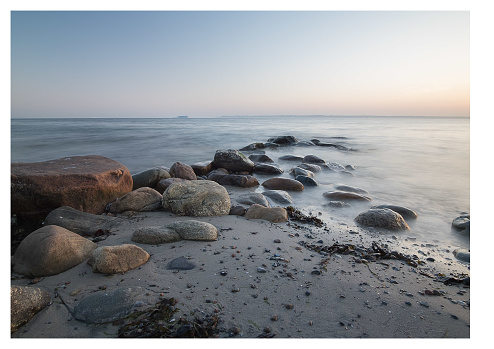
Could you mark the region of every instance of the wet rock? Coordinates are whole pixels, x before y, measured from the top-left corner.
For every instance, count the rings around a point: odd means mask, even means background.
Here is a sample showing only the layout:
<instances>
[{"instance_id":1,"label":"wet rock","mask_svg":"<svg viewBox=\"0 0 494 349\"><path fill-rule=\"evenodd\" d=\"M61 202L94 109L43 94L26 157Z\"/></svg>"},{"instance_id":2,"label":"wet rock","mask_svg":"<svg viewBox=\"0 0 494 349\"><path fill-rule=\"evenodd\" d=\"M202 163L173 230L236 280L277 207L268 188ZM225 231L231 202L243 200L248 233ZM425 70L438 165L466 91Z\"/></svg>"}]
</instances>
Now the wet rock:
<instances>
[{"instance_id":1,"label":"wet rock","mask_svg":"<svg viewBox=\"0 0 494 349\"><path fill-rule=\"evenodd\" d=\"M300 141L294 145L299 146L304 146L306 147L311 146L315 146L315 144L311 141Z\"/></svg>"},{"instance_id":2,"label":"wet rock","mask_svg":"<svg viewBox=\"0 0 494 349\"><path fill-rule=\"evenodd\" d=\"M356 222L365 226L377 227L378 228L383 228L391 230L411 230L401 215L389 209L370 209L366 211L359 214L355 219Z\"/></svg>"},{"instance_id":3,"label":"wet rock","mask_svg":"<svg viewBox=\"0 0 494 349\"><path fill-rule=\"evenodd\" d=\"M16 331L24 324L30 321L33 316L51 303L51 295L40 288L35 287L15 286L11 285L10 289L11 305L10 309L11 319L11 333Z\"/></svg>"},{"instance_id":4,"label":"wet rock","mask_svg":"<svg viewBox=\"0 0 494 349\"><path fill-rule=\"evenodd\" d=\"M332 200L343 201L351 200L364 201L371 201L371 198L366 196L355 193L343 191L330 191L332 192L327 192L323 193L323 196L327 198Z\"/></svg>"},{"instance_id":5,"label":"wet rock","mask_svg":"<svg viewBox=\"0 0 494 349\"><path fill-rule=\"evenodd\" d=\"M464 230L468 232L469 232L470 228L470 215L468 214L466 215L462 215L458 217L453 220L452 225L453 227L459 230Z\"/></svg>"},{"instance_id":6,"label":"wet rock","mask_svg":"<svg viewBox=\"0 0 494 349\"><path fill-rule=\"evenodd\" d=\"M229 194L224 187L212 181L205 180L199 181L186 181L179 183L175 183L168 187L163 194L163 206L166 210L174 213L178 215L197 216L210 216L225 215L229 214L231 206Z\"/></svg>"},{"instance_id":7,"label":"wet rock","mask_svg":"<svg viewBox=\"0 0 494 349\"><path fill-rule=\"evenodd\" d=\"M300 175L302 176L306 176L311 178L315 178L315 176L314 172L299 167L295 167L291 169L290 172L292 174L296 177Z\"/></svg>"},{"instance_id":8,"label":"wet rock","mask_svg":"<svg viewBox=\"0 0 494 349\"><path fill-rule=\"evenodd\" d=\"M49 213L44 222L45 225L54 225L62 227L70 231L80 235L93 235L98 231L108 231L121 222L121 218L112 217L104 215L96 215L80 211L68 206L64 206L59 208L58 208Z\"/></svg>"},{"instance_id":9,"label":"wet rock","mask_svg":"<svg viewBox=\"0 0 494 349\"><path fill-rule=\"evenodd\" d=\"M234 172L245 171L250 172L254 167L254 163L243 154L236 150L229 149L227 150L217 150L215 154L213 163L215 168L224 168L230 171Z\"/></svg>"},{"instance_id":10,"label":"wet rock","mask_svg":"<svg viewBox=\"0 0 494 349\"><path fill-rule=\"evenodd\" d=\"M297 143L298 143L298 139L296 137L289 135L285 136L279 136L272 138L268 139L268 141L266 142L282 145L291 145Z\"/></svg>"},{"instance_id":11,"label":"wet rock","mask_svg":"<svg viewBox=\"0 0 494 349\"><path fill-rule=\"evenodd\" d=\"M171 177L167 168L163 167L154 167L138 173L133 175L132 174L133 186L132 191L142 187L149 187L154 188L160 180L165 179Z\"/></svg>"},{"instance_id":12,"label":"wet rock","mask_svg":"<svg viewBox=\"0 0 494 349\"><path fill-rule=\"evenodd\" d=\"M198 162L191 165L190 165L197 177L198 176L206 175L213 170L213 162L211 161L201 161L203 162Z\"/></svg>"},{"instance_id":13,"label":"wet rock","mask_svg":"<svg viewBox=\"0 0 494 349\"><path fill-rule=\"evenodd\" d=\"M251 151L259 149L263 149L266 147L264 143L260 142L255 142L257 143L252 143L240 149L240 151Z\"/></svg>"},{"instance_id":14,"label":"wet rock","mask_svg":"<svg viewBox=\"0 0 494 349\"><path fill-rule=\"evenodd\" d=\"M229 214L232 215L242 216L245 215L246 211L246 208L242 206L238 205L236 206L232 206Z\"/></svg>"},{"instance_id":15,"label":"wet rock","mask_svg":"<svg viewBox=\"0 0 494 349\"><path fill-rule=\"evenodd\" d=\"M279 160L288 161L301 161L305 158L304 157L296 155L285 155L278 158Z\"/></svg>"},{"instance_id":16,"label":"wet rock","mask_svg":"<svg viewBox=\"0 0 494 349\"><path fill-rule=\"evenodd\" d=\"M258 179L250 175L230 174L224 174L216 172L212 172L214 173L208 175L208 180L213 181L219 184L224 185L229 185L238 187L247 188L254 187L259 185Z\"/></svg>"},{"instance_id":17,"label":"wet rock","mask_svg":"<svg viewBox=\"0 0 494 349\"><path fill-rule=\"evenodd\" d=\"M456 249L453 251L453 255L459 260L470 263L470 252L469 250L458 248L460 249Z\"/></svg>"},{"instance_id":18,"label":"wet rock","mask_svg":"<svg viewBox=\"0 0 494 349\"><path fill-rule=\"evenodd\" d=\"M394 211L400 214L403 218L408 219L417 219L417 214L412 210L408 208L402 206L394 205L376 205L378 206L373 206L370 208L375 208L379 209L382 208L386 208Z\"/></svg>"},{"instance_id":19,"label":"wet rock","mask_svg":"<svg viewBox=\"0 0 494 349\"><path fill-rule=\"evenodd\" d=\"M305 169L315 173L321 172L322 170L322 169L319 165L306 163L303 163L297 166L300 168Z\"/></svg>"},{"instance_id":20,"label":"wet rock","mask_svg":"<svg viewBox=\"0 0 494 349\"><path fill-rule=\"evenodd\" d=\"M196 267L196 265L192 262L190 262L187 258L182 256L174 259L167 265L167 269L172 270L190 270Z\"/></svg>"},{"instance_id":21,"label":"wet rock","mask_svg":"<svg viewBox=\"0 0 494 349\"><path fill-rule=\"evenodd\" d=\"M328 203L323 205L323 206L327 206L339 208L344 207L350 207L352 206L348 203L347 203L340 201L329 201Z\"/></svg>"},{"instance_id":22,"label":"wet rock","mask_svg":"<svg viewBox=\"0 0 494 349\"><path fill-rule=\"evenodd\" d=\"M137 211L139 212L152 211L156 210L161 207L162 195L157 191L151 188L147 187L141 187L117 199L109 204L109 212L114 214L121 213L127 211Z\"/></svg>"},{"instance_id":23,"label":"wet rock","mask_svg":"<svg viewBox=\"0 0 494 349\"><path fill-rule=\"evenodd\" d=\"M167 228L171 229L177 232L182 239L186 240L209 241L213 241L217 239L217 228L213 225L209 223L193 220L188 220L186 221L178 221L167 225Z\"/></svg>"},{"instance_id":24,"label":"wet rock","mask_svg":"<svg viewBox=\"0 0 494 349\"><path fill-rule=\"evenodd\" d=\"M357 168L353 165L345 165L345 169L351 171L357 170L355 169Z\"/></svg>"},{"instance_id":25,"label":"wet rock","mask_svg":"<svg viewBox=\"0 0 494 349\"><path fill-rule=\"evenodd\" d=\"M104 212L106 204L132 190L132 176L127 168L118 162L102 156L90 155L92 156L81 156L69 157L37 163L11 163L11 212L18 215L33 217L39 216L43 218L54 209L63 206L69 206L84 212L99 214Z\"/></svg>"},{"instance_id":26,"label":"wet rock","mask_svg":"<svg viewBox=\"0 0 494 349\"><path fill-rule=\"evenodd\" d=\"M242 194L235 200L239 203L247 205L258 204L269 208L269 204L266 198L263 194L259 193L249 193L247 194Z\"/></svg>"},{"instance_id":27,"label":"wet rock","mask_svg":"<svg viewBox=\"0 0 494 349\"><path fill-rule=\"evenodd\" d=\"M293 200L289 193L283 190L268 190L263 192L263 194L271 199L276 202L283 205L288 204L292 204Z\"/></svg>"},{"instance_id":28,"label":"wet rock","mask_svg":"<svg viewBox=\"0 0 494 349\"><path fill-rule=\"evenodd\" d=\"M170 171L170 173L171 177L178 178L180 178L188 180L194 180L198 179L192 167L184 163L180 162L176 162L171 166Z\"/></svg>"},{"instance_id":29,"label":"wet rock","mask_svg":"<svg viewBox=\"0 0 494 349\"><path fill-rule=\"evenodd\" d=\"M300 182L305 186L316 186L319 184L312 178L307 176L299 175L295 177L295 181L296 180Z\"/></svg>"},{"instance_id":30,"label":"wet rock","mask_svg":"<svg viewBox=\"0 0 494 349\"><path fill-rule=\"evenodd\" d=\"M335 189L336 189L340 191L351 192L361 194L369 194L366 190L356 187L346 185L342 184L336 184L334 185Z\"/></svg>"},{"instance_id":31,"label":"wet rock","mask_svg":"<svg viewBox=\"0 0 494 349\"><path fill-rule=\"evenodd\" d=\"M253 161L255 163L274 163L274 162L269 156L262 154L253 154L249 156L249 159Z\"/></svg>"},{"instance_id":32,"label":"wet rock","mask_svg":"<svg viewBox=\"0 0 494 349\"><path fill-rule=\"evenodd\" d=\"M146 289L139 287L125 287L109 291L102 291L91 294L87 296L77 303L74 308L74 317L80 321L91 324L99 324L112 322L124 318L139 308L139 305L146 300Z\"/></svg>"},{"instance_id":33,"label":"wet rock","mask_svg":"<svg viewBox=\"0 0 494 349\"><path fill-rule=\"evenodd\" d=\"M150 256L148 253L138 246L130 244L123 244L125 245L111 246L104 246L96 248L92 253L87 263L92 267L93 272L108 274L124 273L128 271L136 268L144 264L149 260Z\"/></svg>"},{"instance_id":34,"label":"wet rock","mask_svg":"<svg viewBox=\"0 0 494 349\"><path fill-rule=\"evenodd\" d=\"M96 244L64 228L53 225L48 225L37 230L27 236L21 243L17 249L12 259L12 272L31 277L46 276L54 275L68 270L86 260L97 246Z\"/></svg>"},{"instance_id":35,"label":"wet rock","mask_svg":"<svg viewBox=\"0 0 494 349\"><path fill-rule=\"evenodd\" d=\"M268 189L277 190L302 191L304 188L303 184L296 180L287 178L280 177L277 177L269 179L262 183L263 186Z\"/></svg>"},{"instance_id":36,"label":"wet rock","mask_svg":"<svg viewBox=\"0 0 494 349\"><path fill-rule=\"evenodd\" d=\"M340 164L332 162L329 163L321 165L322 167L331 171L347 173L348 172L344 170L346 169ZM348 173L349 174L353 176L351 173Z\"/></svg>"},{"instance_id":37,"label":"wet rock","mask_svg":"<svg viewBox=\"0 0 494 349\"><path fill-rule=\"evenodd\" d=\"M319 141L321 140L315 139L310 140L316 145L318 146L329 147L335 148L341 150L352 150L349 148L345 147L345 146L334 143L323 142Z\"/></svg>"},{"instance_id":38,"label":"wet rock","mask_svg":"<svg viewBox=\"0 0 494 349\"><path fill-rule=\"evenodd\" d=\"M277 166L269 164L256 164L252 171L255 173L266 174L280 174L284 172L283 169L282 169Z\"/></svg>"},{"instance_id":39,"label":"wet rock","mask_svg":"<svg viewBox=\"0 0 494 349\"><path fill-rule=\"evenodd\" d=\"M307 155L302 159L303 163L314 164L325 164L326 162L326 161L319 157L315 155Z\"/></svg>"},{"instance_id":40,"label":"wet rock","mask_svg":"<svg viewBox=\"0 0 494 349\"><path fill-rule=\"evenodd\" d=\"M267 220L273 223L283 222L288 221L288 217L287 213L285 209L281 207L275 207L271 208L265 207L257 204L253 204L247 211L245 215L246 219L260 219Z\"/></svg>"},{"instance_id":41,"label":"wet rock","mask_svg":"<svg viewBox=\"0 0 494 349\"><path fill-rule=\"evenodd\" d=\"M174 242L181 240L180 235L176 231L171 229L164 226L153 226L149 227L143 227L136 229L133 233L131 240L136 243L149 244L160 244Z\"/></svg>"}]
</instances>

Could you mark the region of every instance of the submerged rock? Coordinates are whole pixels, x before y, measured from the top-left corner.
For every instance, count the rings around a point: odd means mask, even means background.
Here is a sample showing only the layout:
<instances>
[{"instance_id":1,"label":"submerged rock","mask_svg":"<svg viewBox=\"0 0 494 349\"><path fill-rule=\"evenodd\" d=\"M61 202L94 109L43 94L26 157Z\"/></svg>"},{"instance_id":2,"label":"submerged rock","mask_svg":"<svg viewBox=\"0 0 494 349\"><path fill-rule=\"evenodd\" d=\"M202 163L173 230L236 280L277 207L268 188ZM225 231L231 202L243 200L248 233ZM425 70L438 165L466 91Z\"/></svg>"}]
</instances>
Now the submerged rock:
<instances>
[{"instance_id":1,"label":"submerged rock","mask_svg":"<svg viewBox=\"0 0 494 349\"><path fill-rule=\"evenodd\" d=\"M304 157L296 155L285 155L278 158L279 160L288 161L301 161L305 158Z\"/></svg>"},{"instance_id":2,"label":"submerged rock","mask_svg":"<svg viewBox=\"0 0 494 349\"><path fill-rule=\"evenodd\" d=\"M350 192L342 191L330 191L332 192L327 192L323 193L323 196L332 200L343 201L351 200L364 201L371 201L371 198L360 194Z\"/></svg>"},{"instance_id":3,"label":"submerged rock","mask_svg":"<svg viewBox=\"0 0 494 349\"><path fill-rule=\"evenodd\" d=\"M370 209L366 211L359 214L355 219L356 222L362 225L367 226L379 228L383 228L391 230L411 230L401 215L396 212L389 209L383 208L385 209Z\"/></svg>"},{"instance_id":4,"label":"submerged rock","mask_svg":"<svg viewBox=\"0 0 494 349\"><path fill-rule=\"evenodd\" d=\"M283 190L268 190L263 192L263 196L264 195L268 197L274 201L284 205L293 203L293 200L289 193Z\"/></svg>"},{"instance_id":5,"label":"submerged rock","mask_svg":"<svg viewBox=\"0 0 494 349\"><path fill-rule=\"evenodd\" d=\"M280 177L277 177L269 179L262 183L263 186L268 189L281 190L301 191L304 189L304 185L298 181L292 179Z\"/></svg>"},{"instance_id":6,"label":"submerged rock","mask_svg":"<svg viewBox=\"0 0 494 349\"><path fill-rule=\"evenodd\" d=\"M16 331L24 324L30 321L33 316L51 303L51 295L46 291L36 287L17 286L11 285L10 289L11 305L10 309L11 319L11 333Z\"/></svg>"},{"instance_id":7,"label":"submerged rock","mask_svg":"<svg viewBox=\"0 0 494 349\"><path fill-rule=\"evenodd\" d=\"M243 194L239 196L236 200L238 203L247 205L258 204L269 208L269 204L266 198L263 194L259 193L249 193L247 194Z\"/></svg>"},{"instance_id":8,"label":"submerged rock","mask_svg":"<svg viewBox=\"0 0 494 349\"><path fill-rule=\"evenodd\" d=\"M394 205L376 205L378 206L373 206L370 208L378 208L378 209L382 208L386 208L396 212L400 214L403 218L408 219L417 219L417 214L412 210L408 208L402 206Z\"/></svg>"},{"instance_id":9,"label":"submerged rock","mask_svg":"<svg viewBox=\"0 0 494 349\"><path fill-rule=\"evenodd\" d=\"M369 194L368 191L365 190L360 188L346 185L342 184L336 184L334 185L335 189L336 189L340 191L351 192L361 194Z\"/></svg>"}]
</instances>

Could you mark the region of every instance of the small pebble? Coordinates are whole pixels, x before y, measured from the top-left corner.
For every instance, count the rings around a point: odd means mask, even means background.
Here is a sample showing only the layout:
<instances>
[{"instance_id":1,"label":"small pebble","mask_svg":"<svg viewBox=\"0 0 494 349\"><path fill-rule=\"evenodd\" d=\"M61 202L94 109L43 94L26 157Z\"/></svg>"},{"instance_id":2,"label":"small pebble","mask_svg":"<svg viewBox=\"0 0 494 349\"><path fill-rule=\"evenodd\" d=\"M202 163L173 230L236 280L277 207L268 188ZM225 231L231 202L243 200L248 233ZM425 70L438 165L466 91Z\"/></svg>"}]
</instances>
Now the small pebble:
<instances>
[{"instance_id":1,"label":"small pebble","mask_svg":"<svg viewBox=\"0 0 494 349\"><path fill-rule=\"evenodd\" d=\"M281 240L280 239L276 239L272 242L277 243L281 243Z\"/></svg>"},{"instance_id":2,"label":"small pebble","mask_svg":"<svg viewBox=\"0 0 494 349\"><path fill-rule=\"evenodd\" d=\"M286 304L285 307L287 309L293 309L293 304Z\"/></svg>"},{"instance_id":3,"label":"small pebble","mask_svg":"<svg viewBox=\"0 0 494 349\"><path fill-rule=\"evenodd\" d=\"M271 316L270 320L271 318L271 321L277 321L278 319L277 315L272 315L274 316Z\"/></svg>"},{"instance_id":4,"label":"small pebble","mask_svg":"<svg viewBox=\"0 0 494 349\"><path fill-rule=\"evenodd\" d=\"M261 267L257 267L257 271L260 273L266 273L266 269L265 269Z\"/></svg>"},{"instance_id":5,"label":"small pebble","mask_svg":"<svg viewBox=\"0 0 494 349\"><path fill-rule=\"evenodd\" d=\"M322 273L318 270L312 270L311 273L313 275L319 275Z\"/></svg>"},{"instance_id":6,"label":"small pebble","mask_svg":"<svg viewBox=\"0 0 494 349\"><path fill-rule=\"evenodd\" d=\"M269 326L265 326L267 327L264 327L263 331L266 333L270 333L272 331L270 327Z\"/></svg>"}]
</instances>

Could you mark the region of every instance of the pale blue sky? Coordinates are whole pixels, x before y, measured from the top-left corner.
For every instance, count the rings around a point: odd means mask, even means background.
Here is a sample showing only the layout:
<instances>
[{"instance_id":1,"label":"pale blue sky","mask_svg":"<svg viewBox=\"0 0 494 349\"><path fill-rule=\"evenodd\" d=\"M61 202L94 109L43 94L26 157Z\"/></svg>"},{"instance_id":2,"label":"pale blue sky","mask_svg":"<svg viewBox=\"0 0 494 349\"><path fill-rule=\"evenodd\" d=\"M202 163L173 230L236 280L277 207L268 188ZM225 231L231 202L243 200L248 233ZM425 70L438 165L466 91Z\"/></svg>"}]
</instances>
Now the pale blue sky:
<instances>
[{"instance_id":1,"label":"pale blue sky","mask_svg":"<svg viewBox=\"0 0 494 349\"><path fill-rule=\"evenodd\" d=\"M303 12L206 12L11 12L12 117L173 117L177 115L188 115L192 117L209 117L225 115L333 114L342 115L440 115L469 116L470 103L469 38L469 12L389 12L333 12L329 11Z\"/></svg>"}]
</instances>

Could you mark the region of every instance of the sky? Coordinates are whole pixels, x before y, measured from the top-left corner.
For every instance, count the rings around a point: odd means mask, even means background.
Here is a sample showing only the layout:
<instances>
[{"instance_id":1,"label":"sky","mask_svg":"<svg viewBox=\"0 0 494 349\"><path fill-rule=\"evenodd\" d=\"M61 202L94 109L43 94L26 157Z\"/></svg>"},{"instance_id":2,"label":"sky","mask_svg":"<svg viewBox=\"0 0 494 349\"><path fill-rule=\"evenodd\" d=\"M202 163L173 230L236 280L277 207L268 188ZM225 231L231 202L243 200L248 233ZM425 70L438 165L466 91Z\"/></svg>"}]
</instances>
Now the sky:
<instances>
[{"instance_id":1,"label":"sky","mask_svg":"<svg viewBox=\"0 0 494 349\"><path fill-rule=\"evenodd\" d=\"M53 11L12 11L11 16L11 118L49 117L174 117L178 115L193 117L208 117L240 115L403 115L470 116L470 13L466 11L134 11Z\"/></svg>"}]
</instances>

